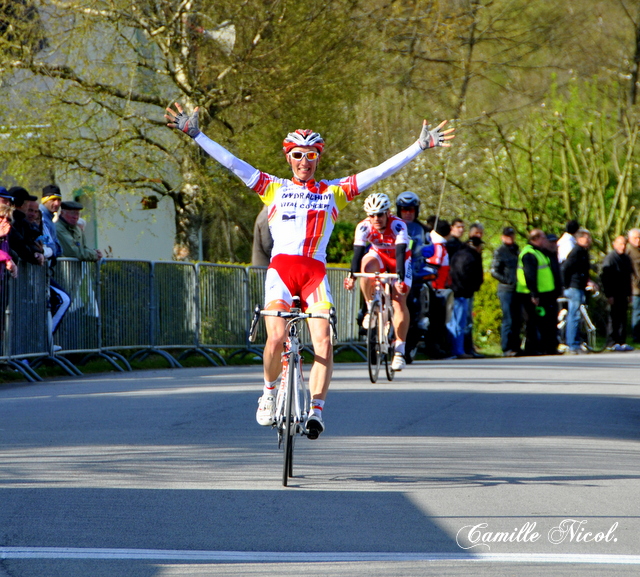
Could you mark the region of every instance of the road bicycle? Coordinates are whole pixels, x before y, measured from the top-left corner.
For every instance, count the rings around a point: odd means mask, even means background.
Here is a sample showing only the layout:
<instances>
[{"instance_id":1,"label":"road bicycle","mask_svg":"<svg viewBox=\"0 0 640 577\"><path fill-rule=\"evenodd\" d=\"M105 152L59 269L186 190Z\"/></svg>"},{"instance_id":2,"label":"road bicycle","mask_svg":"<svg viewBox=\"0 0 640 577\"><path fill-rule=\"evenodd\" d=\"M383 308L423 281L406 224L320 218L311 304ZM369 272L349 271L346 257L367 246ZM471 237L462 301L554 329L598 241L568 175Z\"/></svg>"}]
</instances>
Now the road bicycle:
<instances>
[{"instance_id":1,"label":"road bicycle","mask_svg":"<svg viewBox=\"0 0 640 577\"><path fill-rule=\"evenodd\" d=\"M607 317L606 310L606 306L602 299L599 299L600 294L598 290L590 291L587 288L587 292L592 292L591 297L591 307L588 307L585 303L581 304L579 310L580 318L578 330L578 334L584 348L590 352L602 352L606 346ZM568 299L560 296L557 300L558 306L558 335L560 343L560 349L564 348L568 348L566 342L566 328L568 312Z\"/></svg>"},{"instance_id":2,"label":"road bicycle","mask_svg":"<svg viewBox=\"0 0 640 577\"><path fill-rule=\"evenodd\" d=\"M369 324L366 337L367 359L369 375L372 384L377 382L382 363L384 363L387 380L392 381L394 377L394 371L391 366L394 352L393 345L395 339L393 323L393 308L391 302L391 279L397 279L397 273L355 273L353 277L374 279L374 291L369 310Z\"/></svg>"},{"instance_id":3,"label":"road bicycle","mask_svg":"<svg viewBox=\"0 0 640 577\"><path fill-rule=\"evenodd\" d=\"M249 334L249 341L254 342L260 317L271 316L283 318L287 320L286 331L287 335L282 356L282 368L281 381L276 398L276 407L274 425L278 434L278 447L283 449L283 465L282 480L283 486L287 486L289 478L293 477L293 457L296 435L307 435L308 431L305 427L310 405L310 393L302 372L302 354L303 345L300 340L298 322L315 317L329 320L333 342L337 341L335 308L331 308L329 313L305 313L301 311L299 297L294 297L290 311L261 310L260 306L256 306Z\"/></svg>"}]
</instances>

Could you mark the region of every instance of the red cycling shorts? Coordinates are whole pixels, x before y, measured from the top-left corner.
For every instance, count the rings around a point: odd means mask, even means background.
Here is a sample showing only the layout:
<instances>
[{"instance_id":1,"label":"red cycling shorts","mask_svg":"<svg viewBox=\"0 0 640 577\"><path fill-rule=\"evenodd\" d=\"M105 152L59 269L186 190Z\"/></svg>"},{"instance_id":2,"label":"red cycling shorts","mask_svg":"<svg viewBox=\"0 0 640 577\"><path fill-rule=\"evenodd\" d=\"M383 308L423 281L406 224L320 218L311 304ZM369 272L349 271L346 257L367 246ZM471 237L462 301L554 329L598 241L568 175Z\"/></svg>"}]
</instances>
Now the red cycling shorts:
<instances>
[{"instance_id":1,"label":"red cycling shorts","mask_svg":"<svg viewBox=\"0 0 640 577\"><path fill-rule=\"evenodd\" d=\"M326 273L325 263L310 257L280 254L273 257L267 271L265 285L265 309L289 311L294 296L300 297L302 311L315 312L329 309L334 305Z\"/></svg>"}]
</instances>

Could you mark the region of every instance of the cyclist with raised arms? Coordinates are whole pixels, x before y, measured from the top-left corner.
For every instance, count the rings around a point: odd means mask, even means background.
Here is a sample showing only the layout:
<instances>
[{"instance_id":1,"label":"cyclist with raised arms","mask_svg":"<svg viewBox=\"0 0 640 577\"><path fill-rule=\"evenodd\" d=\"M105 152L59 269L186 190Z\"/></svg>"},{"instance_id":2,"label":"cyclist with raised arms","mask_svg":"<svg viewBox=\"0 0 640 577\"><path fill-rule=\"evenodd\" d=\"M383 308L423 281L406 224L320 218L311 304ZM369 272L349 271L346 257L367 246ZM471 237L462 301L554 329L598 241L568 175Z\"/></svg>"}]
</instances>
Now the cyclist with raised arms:
<instances>
[{"instance_id":1,"label":"cyclist with raised arms","mask_svg":"<svg viewBox=\"0 0 640 577\"><path fill-rule=\"evenodd\" d=\"M319 134L310 130L297 130L288 134L283 143L283 153L294 175L288 180L262 172L235 156L199 130L198 108L188 115L177 102L174 110L168 107L166 117L169 127L177 129L192 137L201 148L255 191L269 208L268 220L274 243L271 260L266 276L265 309L289 311L293 296L300 296L303 311L327 314L332 306L332 297L326 275L326 248L338 214L349 202L367 188L399 170L424 150L438 146L450 146L454 129L443 130L446 120L431 130L425 119L419 138L409 147L378 166L342 179L315 181L314 176L324 149L324 141ZM315 356L309 380L312 401L306 425L309 439L316 439L324 430L322 413L333 369L333 354L329 321L322 319L309 319L308 324ZM278 317L266 317L267 339L263 355L264 373L264 386L256 415L259 425L270 426L274 423L275 398L281 367L281 356L285 339L286 320Z\"/></svg>"},{"instance_id":2,"label":"cyclist with raised arms","mask_svg":"<svg viewBox=\"0 0 640 577\"><path fill-rule=\"evenodd\" d=\"M393 282L391 295L394 312L393 321L396 338L394 345L395 351L391 367L395 371L401 371L406 365L404 357L406 337L409 325L409 312L407 306L407 296L411 286L413 273L411 258L410 240L406 223L400 218L390 213L391 201L385 193L374 193L365 199L364 210L368 216L356 226L354 245L354 253L351 265L351 274L344 280L344 287L348 290L352 290L355 283L353 274L357 272L370 273L380 272L397 273L397 282ZM374 290L374 280L367 278L360 278L360 286L369 311ZM368 329L370 319L368 311L363 320L363 328Z\"/></svg>"}]
</instances>

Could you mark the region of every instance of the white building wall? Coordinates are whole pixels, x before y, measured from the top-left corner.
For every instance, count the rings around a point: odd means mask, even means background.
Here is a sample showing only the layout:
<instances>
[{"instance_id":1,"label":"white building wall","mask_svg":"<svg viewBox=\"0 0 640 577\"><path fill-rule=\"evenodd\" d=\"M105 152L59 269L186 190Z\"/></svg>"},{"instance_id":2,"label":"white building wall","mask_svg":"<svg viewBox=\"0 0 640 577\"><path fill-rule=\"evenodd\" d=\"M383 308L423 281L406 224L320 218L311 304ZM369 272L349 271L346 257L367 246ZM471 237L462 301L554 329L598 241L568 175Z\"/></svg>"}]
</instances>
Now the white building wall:
<instances>
[{"instance_id":1,"label":"white building wall","mask_svg":"<svg viewBox=\"0 0 640 577\"><path fill-rule=\"evenodd\" d=\"M138 260L172 260L175 235L175 226L173 201L167 197L159 199L156 209L144 209L142 202L142 194L138 191L130 194L120 193L115 197L108 195L78 194L78 191L68 193L63 189L63 200L77 200L83 204L84 208L81 215L86 221L85 234L88 246L102 250L105 257Z\"/></svg>"}]
</instances>

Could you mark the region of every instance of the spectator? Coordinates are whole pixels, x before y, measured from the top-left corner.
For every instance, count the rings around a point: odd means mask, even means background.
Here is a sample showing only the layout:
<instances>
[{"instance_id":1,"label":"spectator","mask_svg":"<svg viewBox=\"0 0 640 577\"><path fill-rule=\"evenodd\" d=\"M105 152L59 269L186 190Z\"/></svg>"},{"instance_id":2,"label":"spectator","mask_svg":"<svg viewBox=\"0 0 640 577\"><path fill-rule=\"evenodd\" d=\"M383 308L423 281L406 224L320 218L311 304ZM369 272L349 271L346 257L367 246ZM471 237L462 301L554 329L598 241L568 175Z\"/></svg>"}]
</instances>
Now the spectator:
<instances>
[{"instance_id":1,"label":"spectator","mask_svg":"<svg viewBox=\"0 0 640 577\"><path fill-rule=\"evenodd\" d=\"M59 211L62 199L59 187L54 183L43 188L40 210L42 214L43 232L46 238L45 244L50 247L55 258L62 256L62 249L57 238L57 230L55 224L56 213Z\"/></svg>"},{"instance_id":2,"label":"spectator","mask_svg":"<svg viewBox=\"0 0 640 577\"><path fill-rule=\"evenodd\" d=\"M267 266L270 264L273 241L269 227L268 218L268 211L269 207L265 205L258 215L255 221L253 234L252 255L251 265L256 266Z\"/></svg>"},{"instance_id":3,"label":"spectator","mask_svg":"<svg viewBox=\"0 0 640 577\"><path fill-rule=\"evenodd\" d=\"M6 205L0 204L0 278L5 269L9 272L12 277L16 279L18 272L18 268L11 255L9 245L9 235L11 227L12 209Z\"/></svg>"},{"instance_id":4,"label":"spectator","mask_svg":"<svg viewBox=\"0 0 640 577\"><path fill-rule=\"evenodd\" d=\"M452 353L458 358L473 358L471 354L465 351L464 340L467 327L469 323L467 317L469 309L468 302L479 289L483 281L482 265L480 255L483 243L481 239L473 237L454 254L451 263L450 273L451 279L451 285L454 295L454 302L453 313L447 325L452 344Z\"/></svg>"},{"instance_id":5,"label":"spectator","mask_svg":"<svg viewBox=\"0 0 640 577\"><path fill-rule=\"evenodd\" d=\"M580 229L575 233L576 245L562 264L562 272L564 291L564 295L568 300L568 310L566 322L566 344L569 348L569 353L578 354L582 352L579 333L580 307L586 300L586 293L587 285L595 289L595 284L589 279L589 275L591 266L589 252L592 241L591 234L585 229Z\"/></svg>"},{"instance_id":6,"label":"spectator","mask_svg":"<svg viewBox=\"0 0 640 577\"><path fill-rule=\"evenodd\" d=\"M558 349L553 346L557 342L556 333L556 324L557 318L554 314L556 300L554 279L549 257L544 251L546 243L546 235L541 229L533 229L529 234L528 243L521 251L518 258L518 268L516 276L516 294L524 313L526 324L526 336L525 355L556 354Z\"/></svg>"},{"instance_id":7,"label":"spectator","mask_svg":"<svg viewBox=\"0 0 640 577\"><path fill-rule=\"evenodd\" d=\"M631 260L633 269L632 282L632 316L631 320L632 338L634 343L640 343L640 229L634 228L629 231L628 236L628 243L626 251Z\"/></svg>"},{"instance_id":8,"label":"spectator","mask_svg":"<svg viewBox=\"0 0 640 577\"><path fill-rule=\"evenodd\" d=\"M479 222L475 222L470 226L469 231L469 238L478 237L479 237L481 240L484 234L484 226L483 224Z\"/></svg>"},{"instance_id":9,"label":"spectator","mask_svg":"<svg viewBox=\"0 0 640 577\"><path fill-rule=\"evenodd\" d=\"M2 205L7 206L11 206L13 202L13 197L9 195L9 194L6 188L2 186L0 186L0 206Z\"/></svg>"},{"instance_id":10,"label":"spectator","mask_svg":"<svg viewBox=\"0 0 640 577\"><path fill-rule=\"evenodd\" d=\"M498 292L502 313L501 336L501 346L504 356L509 357L521 353L520 346L521 313L519 304L515 296L516 278L518 263L519 247L515 241L515 230L511 227L505 227L502 232L501 240L502 244L494 253L490 270L492 277L498 280Z\"/></svg>"},{"instance_id":11,"label":"spectator","mask_svg":"<svg viewBox=\"0 0 640 577\"><path fill-rule=\"evenodd\" d=\"M425 221L425 228L428 233L431 233L434 229L439 218L435 215L428 215Z\"/></svg>"},{"instance_id":12,"label":"spectator","mask_svg":"<svg viewBox=\"0 0 640 577\"><path fill-rule=\"evenodd\" d=\"M627 333L627 322L628 306L632 293L631 282L633 269L630 257L626 253L627 241L623 235L617 237L612 243L613 249L605 258L602 265L601 278L603 290L608 300L610 307L607 341L609 350L625 352L634 349L626 343Z\"/></svg>"},{"instance_id":13,"label":"spectator","mask_svg":"<svg viewBox=\"0 0 640 577\"><path fill-rule=\"evenodd\" d=\"M561 269L558 257L558 239L557 235L551 233L546 236L546 244L542 251L550 257L550 265L553 273L554 279L556 298L561 297L563 293L563 285Z\"/></svg>"},{"instance_id":14,"label":"spectator","mask_svg":"<svg viewBox=\"0 0 640 577\"><path fill-rule=\"evenodd\" d=\"M7 193L14 198L14 205L13 220L9 236L9 242L11 250L24 262L36 265L44 265L45 261L42 247L37 241L39 234L37 230L27 221L26 214L31 201L38 199L34 196L31 196L27 190L21 187L12 187Z\"/></svg>"},{"instance_id":15,"label":"spectator","mask_svg":"<svg viewBox=\"0 0 640 577\"><path fill-rule=\"evenodd\" d=\"M449 238L446 246L450 260L456 252L463 246L462 237L464 234L465 228L463 220L459 218L455 218L451 224L451 230Z\"/></svg>"},{"instance_id":16,"label":"spectator","mask_svg":"<svg viewBox=\"0 0 640 577\"><path fill-rule=\"evenodd\" d=\"M580 226L577 220L571 220L566 223L565 231L558 241L558 260L560 264L562 264L576 245L575 233L579 230Z\"/></svg>"},{"instance_id":17,"label":"spectator","mask_svg":"<svg viewBox=\"0 0 640 577\"><path fill-rule=\"evenodd\" d=\"M430 239L434 246L434 255L426 259L427 263L438 267L438 273L437 278L433 281L432 285L434 289L443 289L448 287L449 283L449 256L446 247L447 239L451 229L449 223L445 220L439 220L436 225L436 229L430 232Z\"/></svg>"},{"instance_id":18,"label":"spectator","mask_svg":"<svg viewBox=\"0 0 640 577\"><path fill-rule=\"evenodd\" d=\"M476 358L483 358L484 356L476 351L473 342L473 308L474 300L473 295L467 302L469 308L467 316L468 325L465 334L465 352ZM476 238L482 239L484 232L484 226L479 222L474 222L469 229L469 239ZM480 247L478 253L480 255L484 243L478 246ZM481 265L481 256L479 256L480 263Z\"/></svg>"},{"instance_id":19,"label":"spectator","mask_svg":"<svg viewBox=\"0 0 640 577\"><path fill-rule=\"evenodd\" d=\"M448 357L450 353L450 340L447 336L446 324L447 320L447 303L451 296L449 289L449 280L450 261L446 246L446 240L450 233L450 224L445 220L438 220L436 230L432 230L429 234L432 245L429 250L433 249L433 255L425 258L427 264L436 267L437 275L431 284L435 295L433 300L430 304L430 311L429 315L430 321L429 331L432 336L430 346L433 350L431 355L436 358Z\"/></svg>"},{"instance_id":20,"label":"spectator","mask_svg":"<svg viewBox=\"0 0 640 577\"><path fill-rule=\"evenodd\" d=\"M62 255L66 257L76 258L82 261L96 261L102 258L102 252L98 250L87 247L84 233L77 224L83 206L78 202L69 202L61 202L61 208L60 215L56 224L56 228L58 239L62 248Z\"/></svg>"},{"instance_id":21,"label":"spectator","mask_svg":"<svg viewBox=\"0 0 640 577\"><path fill-rule=\"evenodd\" d=\"M563 285L561 269L558 259L558 238L556 234L551 233L546 236L546 244L542 250L550 258L550 265L554 280L554 301L550 304L551 312L551 318L558 319L559 308L557 299L563 295ZM548 354L554 354L558 353L558 348L559 342L557 330L550 333L549 337L552 341L547 348Z\"/></svg>"},{"instance_id":22,"label":"spectator","mask_svg":"<svg viewBox=\"0 0 640 577\"><path fill-rule=\"evenodd\" d=\"M32 226L37 229L39 236L37 239L44 252L44 256L49 267L50 274L49 283L49 300L51 315L51 334L53 335L57 329L61 320L71 304L71 299L69 295L56 281L53 276L56 260L51 247L51 240L48 236L43 224L43 216L41 211L39 210L37 201L30 201L30 205L27 211L27 219Z\"/></svg>"}]
</instances>

